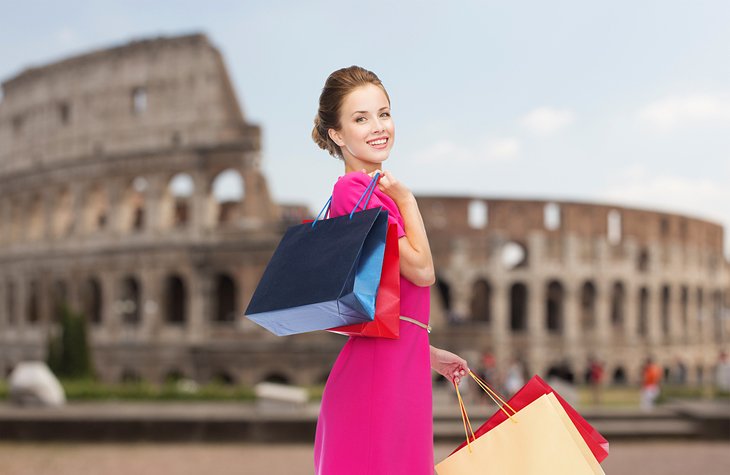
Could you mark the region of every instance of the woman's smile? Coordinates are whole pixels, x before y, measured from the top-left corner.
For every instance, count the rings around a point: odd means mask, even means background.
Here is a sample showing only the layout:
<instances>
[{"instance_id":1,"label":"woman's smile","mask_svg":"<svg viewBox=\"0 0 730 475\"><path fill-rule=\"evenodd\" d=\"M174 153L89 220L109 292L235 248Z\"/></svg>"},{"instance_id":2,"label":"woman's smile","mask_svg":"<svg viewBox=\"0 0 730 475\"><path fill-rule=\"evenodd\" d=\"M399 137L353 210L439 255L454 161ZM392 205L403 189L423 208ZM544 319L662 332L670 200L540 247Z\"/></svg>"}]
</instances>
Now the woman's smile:
<instances>
[{"instance_id":1,"label":"woman's smile","mask_svg":"<svg viewBox=\"0 0 730 475\"><path fill-rule=\"evenodd\" d=\"M374 148L381 150L387 148L388 137L380 137L366 142Z\"/></svg>"}]
</instances>

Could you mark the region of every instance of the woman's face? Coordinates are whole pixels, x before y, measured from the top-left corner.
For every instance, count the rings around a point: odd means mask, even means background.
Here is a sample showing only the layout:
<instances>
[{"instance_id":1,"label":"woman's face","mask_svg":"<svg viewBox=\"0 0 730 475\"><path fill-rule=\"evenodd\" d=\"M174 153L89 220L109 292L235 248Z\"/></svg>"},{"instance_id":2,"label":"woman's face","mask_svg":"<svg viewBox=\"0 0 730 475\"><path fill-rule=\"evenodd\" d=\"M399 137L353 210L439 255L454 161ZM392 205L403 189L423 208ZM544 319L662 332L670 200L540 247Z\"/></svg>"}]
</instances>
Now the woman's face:
<instances>
[{"instance_id":1,"label":"woman's face","mask_svg":"<svg viewBox=\"0 0 730 475\"><path fill-rule=\"evenodd\" d=\"M350 92L344 99L340 112L340 130L329 129L330 136L341 148L343 157L347 163L352 163L358 167L362 161L372 164L379 164L387 160L394 142L395 131L390 112L390 105L387 97L381 88L372 84L368 84L359 87Z\"/></svg>"}]
</instances>

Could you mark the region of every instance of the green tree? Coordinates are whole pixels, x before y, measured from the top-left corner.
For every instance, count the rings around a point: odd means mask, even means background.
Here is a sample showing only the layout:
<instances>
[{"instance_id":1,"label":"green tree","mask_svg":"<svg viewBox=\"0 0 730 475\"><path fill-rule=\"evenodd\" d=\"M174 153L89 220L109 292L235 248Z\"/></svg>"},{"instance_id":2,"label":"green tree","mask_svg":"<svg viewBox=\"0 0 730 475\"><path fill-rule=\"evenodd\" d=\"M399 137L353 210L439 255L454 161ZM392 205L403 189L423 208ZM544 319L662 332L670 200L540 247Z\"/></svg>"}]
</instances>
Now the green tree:
<instances>
[{"instance_id":1,"label":"green tree","mask_svg":"<svg viewBox=\"0 0 730 475\"><path fill-rule=\"evenodd\" d=\"M61 310L61 326L59 335L51 335L49 339L47 360L49 368L59 377L80 379L93 377L93 371L89 349L86 327L86 321L83 315L72 311L65 303Z\"/></svg>"}]
</instances>

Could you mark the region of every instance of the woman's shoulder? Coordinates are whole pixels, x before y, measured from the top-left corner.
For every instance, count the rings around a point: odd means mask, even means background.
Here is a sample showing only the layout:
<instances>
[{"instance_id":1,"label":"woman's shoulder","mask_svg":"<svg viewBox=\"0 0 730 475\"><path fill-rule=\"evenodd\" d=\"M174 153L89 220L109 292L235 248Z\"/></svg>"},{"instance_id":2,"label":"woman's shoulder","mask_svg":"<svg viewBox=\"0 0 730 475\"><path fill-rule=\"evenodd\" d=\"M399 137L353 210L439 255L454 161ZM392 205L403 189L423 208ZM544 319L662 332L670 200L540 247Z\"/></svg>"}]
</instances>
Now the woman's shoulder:
<instances>
[{"instance_id":1,"label":"woman's shoulder","mask_svg":"<svg viewBox=\"0 0 730 475\"><path fill-rule=\"evenodd\" d=\"M335 182L334 189L343 191L350 189L361 189L367 186L371 181L371 177L365 173L359 171L347 172L342 176L338 177L337 181Z\"/></svg>"},{"instance_id":2,"label":"woman's shoulder","mask_svg":"<svg viewBox=\"0 0 730 475\"><path fill-rule=\"evenodd\" d=\"M371 181L371 177L363 172L356 171L354 172L349 172L344 175L339 177L335 183L333 189L332 193L334 201L341 201L343 200L348 202L361 196Z\"/></svg>"}]
</instances>

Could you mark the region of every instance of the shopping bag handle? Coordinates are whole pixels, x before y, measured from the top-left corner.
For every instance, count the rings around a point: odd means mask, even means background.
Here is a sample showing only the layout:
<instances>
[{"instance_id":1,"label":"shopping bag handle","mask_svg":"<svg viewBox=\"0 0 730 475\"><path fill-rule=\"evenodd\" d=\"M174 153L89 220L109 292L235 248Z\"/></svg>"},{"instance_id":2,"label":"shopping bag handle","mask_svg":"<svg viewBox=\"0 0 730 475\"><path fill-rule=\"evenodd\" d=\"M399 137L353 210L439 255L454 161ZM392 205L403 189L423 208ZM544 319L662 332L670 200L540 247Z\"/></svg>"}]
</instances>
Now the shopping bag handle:
<instances>
[{"instance_id":1,"label":"shopping bag handle","mask_svg":"<svg viewBox=\"0 0 730 475\"><path fill-rule=\"evenodd\" d=\"M367 207L380 175L379 170L373 177L367 187L363 192L349 215L351 220L361 201L365 198L365 202L363 205L363 210L368 208ZM324 219L328 218L330 210L332 198L331 195L324 206L313 221L311 226L313 229L324 211Z\"/></svg>"},{"instance_id":2,"label":"shopping bag handle","mask_svg":"<svg viewBox=\"0 0 730 475\"><path fill-rule=\"evenodd\" d=\"M379 170L372 178L370 182L350 213L350 218L351 220L358 207L363 198L367 195L367 197L363 206L363 210L367 209L370 199L380 176Z\"/></svg>"},{"instance_id":3,"label":"shopping bag handle","mask_svg":"<svg viewBox=\"0 0 730 475\"><path fill-rule=\"evenodd\" d=\"M489 387L485 381L470 370L469 375L474 379L481 389L485 391L493 401L505 414L508 418L514 422L518 422L512 416L517 413L517 412L493 390ZM504 409L505 407L509 408L513 414L511 415Z\"/></svg>"},{"instance_id":4,"label":"shopping bag handle","mask_svg":"<svg viewBox=\"0 0 730 475\"><path fill-rule=\"evenodd\" d=\"M454 380L453 382L456 392L461 415L466 437L467 446L470 453L472 452L471 445L471 441L477 440L475 435L468 416L464 403L459 391L458 384Z\"/></svg>"},{"instance_id":5,"label":"shopping bag handle","mask_svg":"<svg viewBox=\"0 0 730 475\"><path fill-rule=\"evenodd\" d=\"M494 391L488 386L486 382L470 370L469 375L475 380L482 390L484 390L507 416L514 424L518 422L514 416L517 412ZM453 382L456 391L457 397L465 432L467 446L470 453L472 453L471 444L476 438L462 398L457 383ZM508 407L513 413L512 416L503 408Z\"/></svg>"},{"instance_id":6,"label":"shopping bag handle","mask_svg":"<svg viewBox=\"0 0 730 475\"><path fill-rule=\"evenodd\" d=\"M325 210L326 208L326 212L323 219L327 219L328 215L329 215L330 207L332 199L332 196L330 196L325 205L321 210L313 221L311 227L314 228L320 217Z\"/></svg>"}]
</instances>

